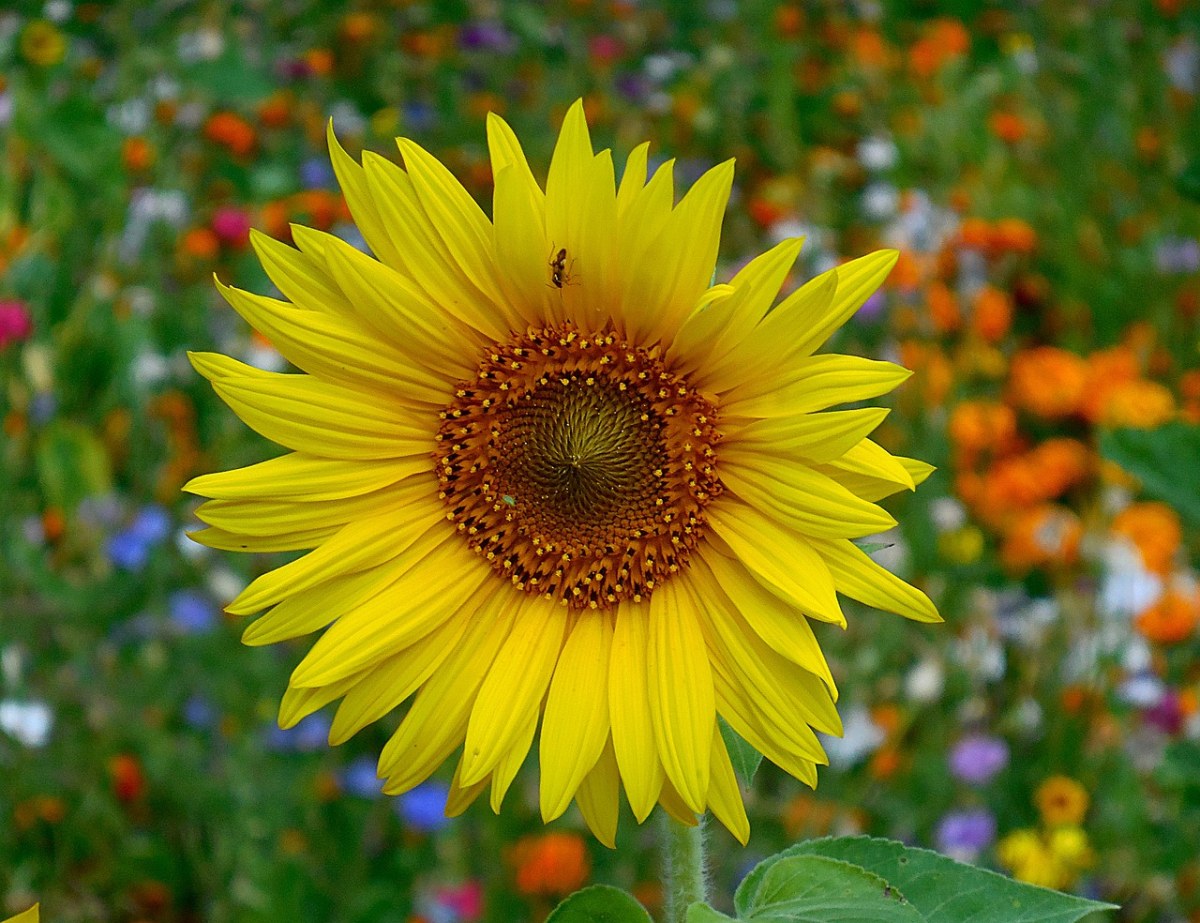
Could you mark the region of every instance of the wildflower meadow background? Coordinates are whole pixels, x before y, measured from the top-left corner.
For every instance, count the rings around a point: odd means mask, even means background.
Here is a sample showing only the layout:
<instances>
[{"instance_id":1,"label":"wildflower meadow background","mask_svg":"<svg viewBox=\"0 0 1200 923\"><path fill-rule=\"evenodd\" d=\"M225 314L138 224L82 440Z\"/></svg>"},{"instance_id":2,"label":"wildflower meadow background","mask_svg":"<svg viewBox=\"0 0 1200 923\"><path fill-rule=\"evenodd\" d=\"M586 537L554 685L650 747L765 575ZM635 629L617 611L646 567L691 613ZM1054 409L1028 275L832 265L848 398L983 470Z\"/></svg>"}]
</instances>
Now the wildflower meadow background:
<instances>
[{"instance_id":1,"label":"wildflower meadow background","mask_svg":"<svg viewBox=\"0 0 1200 923\"><path fill-rule=\"evenodd\" d=\"M380 795L373 762L386 732L373 727L338 749L326 745L327 713L283 732L273 719L298 648L244 648L223 604L281 556L248 562L189 542L194 502L179 490L188 477L274 454L224 408L187 363L185 350L215 348L267 369L284 364L217 296L211 275L260 293L271 287L247 248L251 226L288 241L290 221L330 230L360 245L328 164L324 128L330 116L345 146L398 156L392 137L409 135L444 160L486 207L491 195L483 117L502 112L544 172L561 115L581 95L597 142L623 152L646 137L689 181L716 161L738 158L718 277L779 238L808 235L792 284L881 245L902 251L896 270L836 341L837 351L898 360L915 371L878 436L890 449L940 466L923 491L890 504L902 524L875 556L930 592L947 620L934 628L868 612L819 634L838 679L846 728L814 793L764 763L747 797L753 833L745 850L719 828L710 833L714 889L725 895L757 860L801 838L854 831L900 839L1033 882L1123 904L1116 920L1200 922L1200 545L1200 6L1189 0L1004 3L573 0L569 2L84 2L6 3L0 24L0 917L41 901L44 921L504 921L542 918L560 897L591 881L621 885L654 911L661 898L651 826L623 822L617 852L598 845L575 815L541 826L531 765L498 819L482 804L448 821L443 780L393 800Z\"/></svg>"}]
</instances>

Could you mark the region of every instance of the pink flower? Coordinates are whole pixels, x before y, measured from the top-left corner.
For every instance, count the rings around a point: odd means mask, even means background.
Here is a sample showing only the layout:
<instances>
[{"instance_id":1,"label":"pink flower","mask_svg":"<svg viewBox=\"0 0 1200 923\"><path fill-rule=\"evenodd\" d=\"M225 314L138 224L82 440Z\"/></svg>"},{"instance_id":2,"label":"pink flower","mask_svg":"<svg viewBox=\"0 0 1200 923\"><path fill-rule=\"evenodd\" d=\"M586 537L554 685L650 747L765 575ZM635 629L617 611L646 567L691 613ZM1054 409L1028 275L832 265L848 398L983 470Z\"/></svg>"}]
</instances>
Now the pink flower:
<instances>
[{"instance_id":1,"label":"pink flower","mask_svg":"<svg viewBox=\"0 0 1200 923\"><path fill-rule=\"evenodd\" d=\"M211 228L223 244L240 249L248 244L251 221L249 214L243 209L233 206L223 206L214 212L211 222Z\"/></svg>"},{"instance_id":2,"label":"pink flower","mask_svg":"<svg viewBox=\"0 0 1200 923\"><path fill-rule=\"evenodd\" d=\"M440 889L436 895L437 902L440 906L449 910L455 915L455 919L465 921L473 921L479 919L483 911L483 889L480 881L470 880L459 885Z\"/></svg>"},{"instance_id":3,"label":"pink flower","mask_svg":"<svg viewBox=\"0 0 1200 923\"><path fill-rule=\"evenodd\" d=\"M0 349L6 348L9 344L27 339L31 335L33 327L31 315L25 302L16 300L0 301Z\"/></svg>"}]
</instances>

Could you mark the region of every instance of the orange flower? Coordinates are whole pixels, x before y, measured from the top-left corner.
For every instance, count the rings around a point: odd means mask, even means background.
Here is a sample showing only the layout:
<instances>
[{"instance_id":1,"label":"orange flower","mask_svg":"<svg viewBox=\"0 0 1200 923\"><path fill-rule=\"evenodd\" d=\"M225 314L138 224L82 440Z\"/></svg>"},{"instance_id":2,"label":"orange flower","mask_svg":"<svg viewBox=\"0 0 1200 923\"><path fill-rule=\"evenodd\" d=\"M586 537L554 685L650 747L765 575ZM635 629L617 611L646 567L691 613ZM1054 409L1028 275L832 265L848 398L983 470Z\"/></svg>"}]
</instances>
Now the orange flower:
<instances>
[{"instance_id":1,"label":"orange flower","mask_svg":"<svg viewBox=\"0 0 1200 923\"><path fill-rule=\"evenodd\" d=\"M962 246L970 249L983 250L987 248L991 241L992 233L988 222L982 218L968 217L963 220L959 228L959 239Z\"/></svg>"},{"instance_id":2,"label":"orange flower","mask_svg":"<svg viewBox=\"0 0 1200 923\"><path fill-rule=\"evenodd\" d=\"M127 804L139 799L145 791L145 780L140 763L135 756L128 754L119 754L110 759L108 765L109 773L112 781L113 791L118 800Z\"/></svg>"},{"instance_id":3,"label":"orange flower","mask_svg":"<svg viewBox=\"0 0 1200 923\"><path fill-rule=\"evenodd\" d=\"M1054 504L1042 504L1016 513L1006 533L1000 554L1003 564L1011 570L1020 571L1042 566L1069 564L1077 559L1082 527L1078 518L1070 509Z\"/></svg>"},{"instance_id":4,"label":"orange flower","mask_svg":"<svg viewBox=\"0 0 1200 923\"><path fill-rule=\"evenodd\" d=\"M1153 642L1166 645L1179 643L1191 637L1200 621L1200 594L1194 589L1187 593L1172 589L1164 593L1156 603L1143 611L1135 618L1134 626L1144 637Z\"/></svg>"},{"instance_id":5,"label":"orange flower","mask_svg":"<svg viewBox=\"0 0 1200 923\"><path fill-rule=\"evenodd\" d=\"M1178 514L1169 505L1159 502L1132 503L1114 517L1111 527L1112 532L1131 541L1138 549L1147 570L1162 575L1169 573L1175 556L1182 540L1182 528Z\"/></svg>"},{"instance_id":6,"label":"orange flower","mask_svg":"<svg viewBox=\"0 0 1200 923\"><path fill-rule=\"evenodd\" d=\"M1044 822L1048 826L1078 826L1082 821L1089 806L1089 795L1081 784L1068 777L1059 775L1048 778L1039 786L1035 795L1035 802Z\"/></svg>"},{"instance_id":7,"label":"orange flower","mask_svg":"<svg viewBox=\"0 0 1200 923\"><path fill-rule=\"evenodd\" d=\"M795 37L803 30L805 23L805 15L801 8L794 4L783 4L776 9L775 16L775 26L778 33L785 37Z\"/></svg>"},{"instance_id":8,"label":"orange flower","mask_svg":"<svg viewBox=\"0 0 1200 923\"><path fill-rule=\"evenodd\" d=\"M1012 319L1012 302L1008 294L990 285L985 285L976 296L971 322L972 329L988 343L996 343L1008 332Z\"/></svg>"},{"instance_id":9,"label":"orange flower","mask_svg":"<svg viewBox=\"0 0 1200 923\"><path fill-rule=\"evenodd\" d=\"M1154 428L1174 418L1176 414L1175 400L1169 389L1160 383L1142 379L1117 384L1109 390L1101 406L1099 422L1109 426L1120 427Z\"/></svg>"},{"instance_id":10,"label":"orange flower","mask_svg":"<svg viewBox=\"0 0 1200 923\"><path fill-rule=\"evenodd\" d=\"M1009 398L1019 408L1046 419L1061 419L1079 412L1084 398L1088 377L1088 368L1085 360L1070 352L1050 345L1019 351L1012 359L1009 380Z\"/></svg>"},{"instance_id":11,"label":"orange flower","mask_svg":"<svg viewBox=\"0 0 1200 923\"><path fill-rule=\"evenodd\" d=\"M184 234L180 242L180 248L182 253L191 258L204 261L215 259L219 252L220 246L217 236L209 227L197 227L190 230Z\"/></svg>"},{"instance_id":12,"label":"orange flower","mask_svg":"<svg viewBox=\"0 0 1200 923\"><path fill-rule=\"evenodd\" d=\"M935 331L941 334L946 334L957 330L961 323L961 316L956 297L945 284L939 281L934 281L928 286L926 295L930 318Z\"/></svg>"},{"instance_id":13,"label":"orange flower","mask_svg":"<svg viewBox=\"0 0 1200 923\"><path fill-rule=\"evenodd\" d=\"M204 133L209 140L226 148L236 156L242 157L251 153L256 143L256 134L254 128L244 119L235 113L225 111L213 114L205 124Z\"/></svg>"},{"instance_id":14,"label":"orange flower","mask_svg":"<svg viewBox=\"0 0 1200 923\"><path fill-rule=\"evenodd\" d=\"M1092 353L1087 359L1088 373L1082 410L1085 418L1094 423L1101 419L1109 393L1118 386L1126 382L1135 380L1141 375L1136 353L1129 346L1123 345Z\"/></svg>"},{"instance_id":15,"label":"orange flower","mask_svg":"<svg viewBox=\"0 0 1200 923\"><path fill-rule=\"evenodd\" d=\"M259 104L257 112L259 121L264 125L271 128L280 128L286 126L292 116L293 102L292 95L287 91L276 91Z\"/></svg>"},{"instance_id":16,"label":"orange flower","mask_svg":"<svg viewBox=\"0 0 1200 923\"><path fill-rule=\"evenodd\" d=\"M852 55L862 69L876 69L884 67L891 56L891 50L883 36L877 30L870 28L860 28L853 33L850 38L850 47Z\"/></svg>"},{"instance_id":17,"label":"orange flower","mask_svg":"<svg viewBox=\"0 0 1200 923\"><path fill-rule=\"evenodd\" d=\"M334 63L333 53L329 49L321 48L313 48L304 53L303 58L311 73L318 76L327 76L332 72Z\"/></svg>"},{"instance_id":18,"label":"orange flower","mask_svg":"<svg viewBox=\"0 0 1200 923\"><path fill-rule=\"evenodd\" d=\"M1008 144L1017 144L1027 136L1029 128L1025 120L1018 114L1006 111L996 111L991 114L988 120L989 128L998 139Z\"/></svg>"},{"instance_id":19,"label":"orange flower","mask_svg":"<svg viewBox=\"0 0 1200 923\"><path fill-rule=\"evenodd\" d=\"M948 431L957 456L968 467L982 453L1000 454L1010 448L1015 439L1017 431L1015 412L1008 405L989 401L964 401L954 407L949 420Z\"/></svg>"},{"instance_id":20,"label":"orange flower","mask_svg":"<svg viewBox=\"0 0 1200 923\"><path fill-rule=\"evenodd\" d=\"M145 138L139 137L130 137L123 140L121 151L122 163L129 172L142 172L148 169L154 164L156 156L155 150Z\"/></svg>"},{"instance_id":21,"label":"orange flower","mask_svg":"<svg viewBox=\"0 0 1200 923\"><path fill-rule=\"evenodd\" d=\"M990 243L993 248L1002 252L1006 251L1024 254L1029 254L1035 249L1037 241L1036 231L1025 221L1015 218L1005 218L1000 220L993 226Z\"/></svg>"},{"instance_id":22,"label":"orange flower","mask_svg":"<svg viewBox=\"0 0 1200 923\"><path fill-rule=\"evenodd\" d=\"M579 889L587 880L590 870L589 858L583 838L576 833L551 832L545 834L523 837L513 848L512 857L516 866L516 885L519 892L528 897L539 896L553 898L562 897Z\"/></svg>"},{"instance_id":23,"label":"orange flower","mask_svg":"<svg viewBox=\"0 0 1200 923\"><path fill-rule=\"evenodd\" d=\"M1056 498L1087 478L1092 468L1092 459L1088 448L1077 440L1064 437L1055 437L1042 442L1027 455L1028 461L1043 483L1043 495L1048 499Z\"/></svg>"}]
</instances>

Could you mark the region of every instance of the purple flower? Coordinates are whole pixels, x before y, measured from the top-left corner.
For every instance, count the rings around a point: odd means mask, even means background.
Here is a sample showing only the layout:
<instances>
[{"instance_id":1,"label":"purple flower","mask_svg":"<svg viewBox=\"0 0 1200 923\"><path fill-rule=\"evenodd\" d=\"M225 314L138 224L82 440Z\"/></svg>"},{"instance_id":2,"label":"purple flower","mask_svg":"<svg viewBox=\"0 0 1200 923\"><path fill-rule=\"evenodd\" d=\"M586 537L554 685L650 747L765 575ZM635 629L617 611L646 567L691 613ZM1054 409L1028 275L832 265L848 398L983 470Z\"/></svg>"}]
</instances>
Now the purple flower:
<instances>
[{"instance_id":1,"label":"purple flower","mask_svg":"<svg viewBox=\"0 0 1200 923\"><path fill-rule=\"evenodd\" d=\"M341 777L342 789L354 795L365 798L375 798L381 794L383 783L377 774L375 761L368 757L359 757L352 761L343 771Z\"/></svg>"},{"instance_id":2,"label":"purple flower","mask_svg":"<svg viewBox=\"0 0 1200 923\"><path fill-rule=\"evenodd\" d=\"M300 178L305 187L312 189L330 187L334 181L332 169L327 158L319 158L315 157L307 160L300 166Z\"/></svg>"},{"instance_id":3,"label":"purple flower","mask_svg":"<svg viewBox=\"0 0 1200 923\"><path fill-rule=\"evenodd\" d=\"M497 52L504 53L512 50L515 44L513 38L499 22L481 20L464 24L459 33L460 46L467 50Z\"/></svg>"},{"instance_id":4,"label":"purple flower","mask_svg":"<svg viewBox=\"0 0 1200 923\"><path fill-rule=\"evenodd\" d=\"M448 788L445 784L435 781L429 781L420 785L399 797L396 808L400 816L410 827L423 832L431 832L444 828L450 821L445 815L448 792Z\"/></svg>"},{"instance_id":5,"label":"purple flower","mask_svg":"<svg viewBox=\"0 0 1200 923\"><path fill-rule=\"evenodd\" d=\"M994 817L987 809L976 809L948 813L941 820L936 831L936 843L940 851L962 861L971 861L977 857L979 853L993 842L996 834L996 822Z\"/></svg>"},{"instance_id":6,"label":"purple flower","mask_svg":"<svg viewBox=\"0 0 1200 923\"><path fill-rule=\"evenodd\" d=\"M886 298L882 290L876 290L873 294L869 296L855 314L857 320L869 322L873 322L879 319L884 310L886 303Z\"/></svg>"},{"instance_id":7,"label":"purple flower","mask_svg":"<svg viewBox=\"0 0 1200 923\"><path fill-rule=\"evenodd\" d=\"M949 759L950 772L958 779L971 784L982 785L989 781L1008 764L1009 751L1006 743L999 738L985 735L969 735L959 741L952 750Z\"/></svg>"},{"instance_id":8,"label":"purple flower","mask_svg":"<svg viewBox=\"0 0 1200 923\"><path fill-rule=\"evenodd\" d=\"M210 632L217 622L217 610L211 601L195 591L183 590L174 593L169 597L168 607L171 620L184 634L200 634Z\"/></svg>"}]
</instances>

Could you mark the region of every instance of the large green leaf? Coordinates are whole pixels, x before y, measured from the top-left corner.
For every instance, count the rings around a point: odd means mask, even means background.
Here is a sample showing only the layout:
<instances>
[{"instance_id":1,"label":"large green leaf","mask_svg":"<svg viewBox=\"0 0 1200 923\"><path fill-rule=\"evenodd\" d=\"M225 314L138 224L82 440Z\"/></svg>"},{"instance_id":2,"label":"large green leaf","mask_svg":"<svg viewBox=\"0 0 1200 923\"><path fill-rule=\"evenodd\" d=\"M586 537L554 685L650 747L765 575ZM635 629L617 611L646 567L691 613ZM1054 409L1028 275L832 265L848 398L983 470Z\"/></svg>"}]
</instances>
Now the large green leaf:
<instances>
[{"instance_id":1,"label":"large green leaf","mask_svg":"<svg viewBox=\"0 0 1200 923\"><path fill-rule=\"evenodd\" d=\"M1138 479L1147 494L1170 505L1194 526L1200 527L1200 485L1196 474L1200 457L1200 426L1177 422L1172 422L1153 429L1117 429L1100 433L1099 448L1102 455Z\"/></svg>"},{"instance_id":2,"label":"large green leaf","mask_svg":"<svg viewBox=\"0 0 1200 923\"><path fill-rule=\"evenodd\" d=\"M1093 912L1116 908L1106 904L1018 882L993 872L959 863L932 851L908 847L894 841L866 837L824 838L799 844L759 864L740 885L734 900L740 916L747 917L761 902L773 866L796 856L822 857L850 863L877 875L900 893L925 923L1073 923Z\"/></svg>"},{"instance_id":3,"label":"large green leaf","mask_svg":"<svg viewBox=\"0 0 1200 923\"><path fill-rule=\"evenodd\" d=\"M909 905L901 893L881 877L855 864L817 855L798 855L773 862L766 871L748 904L738 909L745 920L757 923L924 923L925 918Z\"/></svg>"},{"instance_id":4,"label":"large green leaf","mask_svg":"<svg viewBox=\"0 0 1200 923\"><path fill-rule=\"evenodd\" d=\"M606 885L596 885L582 890L568 897L553 910L545 923L652 923L651 917L638 901L625 891Z\"/></svg>"}]
</instances>

